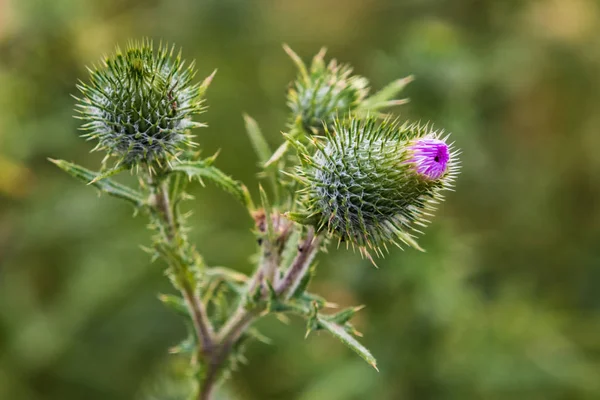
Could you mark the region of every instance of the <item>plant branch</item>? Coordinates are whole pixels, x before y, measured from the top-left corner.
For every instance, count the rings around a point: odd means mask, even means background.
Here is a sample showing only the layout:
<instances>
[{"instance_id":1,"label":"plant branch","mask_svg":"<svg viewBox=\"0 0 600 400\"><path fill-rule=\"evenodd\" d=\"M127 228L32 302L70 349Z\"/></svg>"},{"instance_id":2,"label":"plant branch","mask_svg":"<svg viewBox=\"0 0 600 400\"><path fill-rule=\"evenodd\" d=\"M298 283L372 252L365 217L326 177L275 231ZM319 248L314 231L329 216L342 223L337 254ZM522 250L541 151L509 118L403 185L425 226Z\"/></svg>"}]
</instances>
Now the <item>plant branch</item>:
<instances>
[{"instance_id":1,"label":"plant branch","mask_svg":"<svg viewBox=\"0 0 600 400\"><path fill-rule=\"evenodd\" d=\"M255 320L265 313L266 304L249 304L243 298L232 315L216 336L215 340L216 344L215 351L208 362L206 373L201 384L201 392L197 400L208 400L218 377L219 372L232 349L243 334ZM297 255L287 273L275 288L277 294L289 298L293 293L308 270L311 262L318 250L320 238L315 236L314 229L310 228L306 237L299 246ZM267 256L261 263L254 274L248 281L246 291L247 295L250 296L260 289L268 271L273 265L268 264L274 261ZM264 301L266 294L261 291ZM280 273L275 269L276 274Z\"/></svg>"},{"instance_id":2,"label":"plant branch","mask_svg":"<svg viewBox=\"0 0 600 400\"><path fill-rule=\"evenodd\" d=\"M287 271L285 275L276 287L275 290L278 295L282 295L287 299L293 295L301 281L308 271L310 265L318 250L321 237L315 236L314 228L310 227L306 239L299 245L297 255L289 269Z\"/></svg>"},{"instance_id":3,"label":"plant branch","mask_svg":"<svg viewBox=\"0 0 600 400\"><path fill-rule=\"evenodd\" d=\"M247 310L242 305L235 312L221 331L217 337L218 346L207 364L207 371L200 385L200 391L198 400L209 400L213 389L217 382L219 375L224 363L235 344L241 336L260 314L260 309Z\"/></svg>"},{"instance_id":4,"label":"plant branch","mask_svg":"<svg viewBox=\"0 0 600 400\"><path fill-rule=\"evenodd\" d=\"M211 352L214 345L213 340L214 333L205 307L198 294L196 289L186 277L188 266L183 263L177 266L177 273L183 275L183 279L178 279L178 283L179 289L189 309L200 350L201 355L207 355ZM184 236L180 234L175 213L169 198L168 181L164 181L156 188L155 199L156 208L161 216L163 233L167 244L177 252L180 259L186 260L185 252L190 246ZM194 262L198 262L199 258L194 254Z\"/></svg>"}]
</instances>

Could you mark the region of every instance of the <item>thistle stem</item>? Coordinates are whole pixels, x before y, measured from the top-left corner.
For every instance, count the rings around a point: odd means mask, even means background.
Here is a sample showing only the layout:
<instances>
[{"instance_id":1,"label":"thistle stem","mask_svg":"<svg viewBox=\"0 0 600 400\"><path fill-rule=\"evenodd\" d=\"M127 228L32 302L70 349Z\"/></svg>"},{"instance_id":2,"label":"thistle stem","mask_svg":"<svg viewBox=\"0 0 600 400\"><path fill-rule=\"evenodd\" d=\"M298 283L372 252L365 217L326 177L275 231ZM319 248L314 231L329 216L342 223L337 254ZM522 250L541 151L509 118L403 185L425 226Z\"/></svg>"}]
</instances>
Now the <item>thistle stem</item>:
<instances>
[{"instance_id":1,"label":"thistle stem","mask_svg":"<svg viewBox=\"0 0 600 400\"><path fill-rule=\"evenodd\" d=\"M214 333L204 305L194 288L187 279L181 279L179 289L189 309L197 339L200 346L200 351L201 355L206 355L210 354L214 345L213 340ZM167 243L179 252L182 259L186 259L185 254L185 249L189 248L187 241L180 233L176 220L175 211L171 205L169 197L168 182L164 180L157 188L155 195L156 201L156 207L162 218L164 235Z\"/></svg>"},{"instance_id":2,"label":"thistle stem","mask_svg":"<svg viewBox=\"0 0 600 400\"><path fill-rule=\"evenodd\" d=\"M270 247L265 251L264 258L264 262L265 276L266 280L270 281L272 285L275 285L278 277L277 274L277 269L279 265L279 255L274 248Z\"/></svg>"},{"instance_id":3,"label":"thistle stem","mask_svg":"<svg viewBox=\"0 0 600 400\"><path fill-rule=\"evenodd\" d=\"M201 382L199 392L196 400L211 400L216 381L216 377L208 374L204 380ZM210 371L214 371L214 369L208 369Z\"/></svg>"},{"instance_id":4,"label":"thistle stem","mask_svg":"<svg viewBox=\"0 0 600 400\"><path fill-rule=\"evenodd\" d=\"M186 284L182 289L182 294L187 304L190 309L194 327L198 341L201 343L201 347L200 352L205 355L209 355L212 350L213 346L213 331L210 322L208 318L206 309L199 297L195 294L193 288Z\"/></svg>"},{"instance_id":5,"label":"thistle stem","mask_svg":"<svg viewBox=\"0 0 600 400\"><path fill-rule=\"evenodd\" d=\"M212 391L217 381L218 374L232 349L244 333L256 319L260 318L264 312L264 306L254 305L250 309L242 298L237 308L215 337L215 346L207 365L207 371L201 384L198 400L209 400ZM298 248L298 253L292 265L282 280L277 284L276 293L289 298L296 289L302 279L308 271L311 262L318 251L320 238L315 236L314 229L310 228L306 237ZM251 294L258 290L265 278L265 264L261 263L252 277L248 281L246 293Z\"/></svg>"},{"instance_id":6,"label":"thistle stem","mask_svg":"<svg viewBox=\"0 0 600 400\"><path fill-rule=\"evenodd\" d=\"M291 297L308 271L309 267L317 252L319 247L320 238L315 235L314 229L310 226L306 239L298 246L298 253L292 264L281 281L275 288L275 290L278 295L282 295L287 299Z\"/></svg>"},{"instance_id":7,"label":"thistle stem","mask_svg":"<svg viewBox=\"0 0 600 400\"><path fill-rule=\"evenodd\" d=\"M173 210L171 206L169 197L168 192L167 182L163 182L160 186L156 194L156 205L163 218L165 227L165 235L168 242L174 242L177 236L177 228L175 224L175 219Z\"/></svg>"}]
</instances>

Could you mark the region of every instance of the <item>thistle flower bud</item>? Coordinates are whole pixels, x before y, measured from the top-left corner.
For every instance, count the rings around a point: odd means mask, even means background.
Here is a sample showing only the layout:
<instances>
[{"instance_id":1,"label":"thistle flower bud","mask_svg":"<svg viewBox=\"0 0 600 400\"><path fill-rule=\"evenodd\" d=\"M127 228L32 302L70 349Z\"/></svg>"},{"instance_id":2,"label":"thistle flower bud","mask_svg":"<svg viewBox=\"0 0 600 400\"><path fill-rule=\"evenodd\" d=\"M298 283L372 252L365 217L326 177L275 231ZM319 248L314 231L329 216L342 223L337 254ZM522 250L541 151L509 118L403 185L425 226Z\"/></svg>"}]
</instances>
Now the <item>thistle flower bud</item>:
<instances>
[{"instance_id":1,"label":"thistle flower bud","mask_svg":"<svg viewBox=\"0 0 600 400\"><path fill-rule=\"evenodd\" d=\"M326 230L333 236L357 246L367 256L370 249L381 255L387 243L404 244L420 249L414 238L418 227L424 227L429 222L424 217L431 216L436 204L443 200L442 192L451 188L459 166L457 154L440 134L429 127L416 124L398 125L395 121L386 120L379 124L373 117L362 120L352 118L335 121L331 130L327 130L325 139L313 138L314 154L300 143L296 143L303 164L297 168L297 178L305 186L301 189L300 202L304 212L290 215L292 219L305 224L314 225L319 230Z\"/></svg>"},{"instance_id":2,"label":"thistle flower bud","mask_svg":"<svg viewBox=\"0 0 600 400\"><path fill-rule=\"evenodd\" d=\"M140 163L160 162L171 156L175 156L186 147L192 145L189 129L205 125L192 120L193 115L203 112L201 96L212 79L212 75L201 84L191 84L195 74L194 65L185 66L179 54L174 56L174 47L169 48L161 46L155 51L151 42L145 40L140 43L131 42L124 53L118 49L112 56L105 58L99 67L90 70L91 75L89 84L81 83L77 86L82 95L77 106L80 118L86 121L82 129L88 132L83 137L99 141L95 149L107 152L107 157L114 156L118 158L118 165L131 166Z\"/></svg>"},{"instance_id":3,"label":"thistle flower bud","mask_svg":"<svg viewBox=\"0 0 600 400\"><path fill-rule=\"evenodd\" d=\"M299 69L299 75L297 79L288 91L288 104L292 112L294 120L300 120L304 129L309 132L322 133L324 125L329 127L337 114L341 114L355 110L366 97L369 91L368 82L366 78L352 74L352 68L346 64L338 64L334 58L327 65L324 60L325 49L321 50L313 59L309 69L305 65L299 57L286 45L285 49Z\"/></svg>"}]
</instances>

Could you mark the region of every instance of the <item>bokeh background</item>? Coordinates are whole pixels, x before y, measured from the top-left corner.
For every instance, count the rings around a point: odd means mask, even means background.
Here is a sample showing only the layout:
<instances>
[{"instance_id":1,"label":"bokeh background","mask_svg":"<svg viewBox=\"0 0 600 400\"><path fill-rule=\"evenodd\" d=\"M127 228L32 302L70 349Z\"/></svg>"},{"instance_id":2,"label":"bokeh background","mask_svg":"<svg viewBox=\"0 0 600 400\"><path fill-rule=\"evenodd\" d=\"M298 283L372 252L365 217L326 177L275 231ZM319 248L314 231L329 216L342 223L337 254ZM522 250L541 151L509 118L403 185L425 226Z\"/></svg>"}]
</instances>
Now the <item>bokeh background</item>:
<instances>
[{"instance_id":1,"label":"bokeh background","mask_svg":"<svg viewBox=\"0 0 600 400\"><path fill-rule=\"evenodd\" d=\"M422 241L427 253L396 250L376 268L350 251L334 250L323 256L312 289L343 305L366 304L357 319L365 343L379 360L379 373L325 333L304 339L304 322L294 319L289 326L270 319L261 324L274 344L252 344L248 351L249 366L242 366L221 392L221 399L347 400L478 399L600 399L600 2L593 0L314 0L300 1L198 0L0 0L0 400L140 399L177 400L183 361L165 355L185 334L182 322L156 300L156 292L170 292L160 263L152 264L138 246L150 243L143 218L134 218L130 207L78 183L47 162L46 157L62 158L96 169L102 155L88 153L92 145L79 138L72 110L77 79L86 79L86 67L131 38L149 37L182 45L186 59L196 59L201 77L220 69L208 93L209 112L202 116L211 126L196 133L206 156L222 148L218 165L255 189L256 162L243 128L242 111L256 118L273 147L281 143L280 131L286 122L285 89L296 73L280 44L287 43L306 59L327 45L330 55L350 63L378 89L393 79L415 73L417 80L405 90L412 102L398 110L403 118L433 121L450 132L463 153L463 173ZM193 192L197 199L187 205L194 212L192 237L209 262L250 272L249 256L255 251L250 222L236 202L211 186Z\"/></svg>"}]
</instances>

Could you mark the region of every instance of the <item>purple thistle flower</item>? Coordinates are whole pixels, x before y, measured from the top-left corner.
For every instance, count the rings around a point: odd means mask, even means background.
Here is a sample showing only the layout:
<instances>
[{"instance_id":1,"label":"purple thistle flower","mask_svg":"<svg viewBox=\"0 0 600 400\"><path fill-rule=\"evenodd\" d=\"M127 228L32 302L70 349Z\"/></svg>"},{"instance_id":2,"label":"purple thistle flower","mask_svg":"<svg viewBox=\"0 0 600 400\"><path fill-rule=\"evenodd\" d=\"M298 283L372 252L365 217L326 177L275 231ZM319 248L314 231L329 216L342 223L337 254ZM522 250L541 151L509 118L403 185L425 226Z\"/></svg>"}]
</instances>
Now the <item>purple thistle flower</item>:
<instances>
[{"instance_id":1,"label":"purple thistle flower","mask_svg":"<svg viewBox=\"0 0 600 400\"><path fill-rule=\"evenodd\" d=\"M413 156L408 162L414 163L417 172L422 175L431 180L436 180L440 178L445 174L450 156L447 144L443 140L428 138L417 139L412 145L408 147L412 150Z\"/></svg>"}]
</instances>

